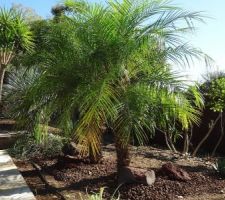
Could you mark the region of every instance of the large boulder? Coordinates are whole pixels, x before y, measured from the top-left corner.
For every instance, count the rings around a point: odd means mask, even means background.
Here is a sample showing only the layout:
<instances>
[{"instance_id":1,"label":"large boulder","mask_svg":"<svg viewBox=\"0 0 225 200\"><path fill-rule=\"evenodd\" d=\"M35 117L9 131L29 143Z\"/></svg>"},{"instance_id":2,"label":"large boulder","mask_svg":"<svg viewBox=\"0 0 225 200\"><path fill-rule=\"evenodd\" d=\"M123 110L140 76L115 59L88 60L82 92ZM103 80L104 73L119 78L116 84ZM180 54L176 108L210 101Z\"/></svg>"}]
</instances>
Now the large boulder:
<instances>
[{"instance_id":1,"label":"large boulder","mask_svg":"<svg viewBox=\"0 0 225 200\"><path fill-rule=\"evenodd\" d=\"M173 180L183 181L187 181L191 180L191 178L188 173L184 170L180 168L172 163L167 163L163 165L162 166L160 170L159 169L160 174L161 174L168 177Z\"/></svg>"}]
</instances>

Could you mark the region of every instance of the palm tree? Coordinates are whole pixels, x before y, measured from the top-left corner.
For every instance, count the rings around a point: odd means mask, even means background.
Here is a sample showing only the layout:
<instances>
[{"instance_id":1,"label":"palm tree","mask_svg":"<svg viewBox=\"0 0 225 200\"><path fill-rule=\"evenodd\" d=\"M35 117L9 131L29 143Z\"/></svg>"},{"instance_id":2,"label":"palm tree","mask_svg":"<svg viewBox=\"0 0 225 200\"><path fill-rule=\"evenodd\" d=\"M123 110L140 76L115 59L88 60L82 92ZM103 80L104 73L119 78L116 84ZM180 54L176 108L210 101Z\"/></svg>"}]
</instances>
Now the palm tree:
<instances>
[{"instance_id":1,"label":"palm tree","mask_svg":"<svg viewBox=\"0 0 225 200\"><path fill-rule=\"evenodd\" d=\"M25 51L29 51L32 49L33 45L33 41L32 34L30 30L23 17L23 13L21 13L12 8L8 10L3 8L0 8L0 60L0 106L2 103L2 91L4 75L7 67L8 67L14 57L19 54Z\"/></svg>"},{"instance_id":2,"label":"palm tree","mask_svg":"<svg viewBox=\"0 0 225 200\"><path fill-rule=\"evenodd\" d=\"M81 28L83 37L85 37L81 42L96 42L101 41L98 36L102 37L107 41L101 42L104 44L108 42L117 42L119 52L113 52L113 70L123 71L121 77L115 77L116 82L122 82L122 86L115 83L111 80L108 82L113 82L113 88L106 82L102 85L106 92L100 94L110 93L100 99L98 94L97 101L101 105L96 108L96 102L89 102L96 98L87 96L88 102L85 106L83 119L81 119L77 129L77 135L82 135L81 139L86 132L85 141L89 134L97 140L95 145L92 139L93 148L98 147L101 140L99 136L101 132L96 126L93 134L93 126L86 126L90 124L108 123L108 120L93 122L96 118L102 120L108 114L110 117L116 115L111 126L114 131L118 156L119 164L127 164L128 151L127 147L131 139L132 133L141 141L145 138L145 132L148 128L153 133L155 125L154 115L151 120L149 110L158 112L161 107L166 107L162 103L162 98L167 98L166 102L170 102L170 106L177 108L180 111L174 111L177 117L182 117L182 124L187 128L191 120L198 121L193 113L197 114L188 101L183 98L180 94L171 96L174 78L169 74L162 73L166 68L165 60L170 59L178 62L182 62L184 58L201 55L199 51L190 47L180 40L179 34L194 28L188 25L183 28L176 27L176 23L182 20L189 20L194 19L201 20L198 13L190 13L167 5L166 1L156 1L132 3L131 1L124 1L122 3L110 2L109 16L102 7L95 8L86 5L80 14L86 16L91 13L93 18L85 24L87 28L92 27L87 33ZM147 25L144 23L158 15L162 16ZM115 109L113 105L112 99L116 99L119 102ZM151 90L158 91L158 95L151 94ZM111 70L110 67L105 66L106 73ZM175 99L183 100L182 104L177 103ZM144 105L146 111L136 105ZM181 109L186 112L186 116L181 114ZM135 89L131 96L129 93L131 89ZM115 61L119 62L122 66L117 66ZM136 100L134 95L140 92ZM105 59L108 56L99 54ZM77 4L75 4L75 10L77 13ZM160 49L162 43L166 44ZM97 110L93 111L92 106ZM130 76L126 81L127 75ZM149 99L145 98L149 95ZM159 99L158 103L155 99ZM88 7L91 7L89 12ZM133 101L129 102L131 98ZM160 93L161 89L163 93Z\"/></svg>"},{"instance_id":3,"label":"palm tree","mask_svg":"<svg viewBox=\"0 0 225 200\"><path fill-rule=\"evenodd\" d=\"M194 57L200 58L205 56L202 52L183 42L183 34L194 29L193 21L203 21L200 13L185 11L170 4L166 1L136 1L124 0L120 2L110 0L106 6L80 1L72 2L67 0L64 6L70 6L71 13L67 16L63 15L59 23L53 24L45 37L46 44L49 48L45 52L45 58L42 62L46 67L34 85L30 89L26 98L21 107L25 113L36 108L37 115L41 113L50 116L55 113L61 113L58 119L60 124L66 132L72 133L77 141L83 145L84 149L95 162L101 154L101 141L104 127L110 128L114 134L118 161L118 172L123 167L129 165L129 145L132 138L136 138L141 143L146 139L148 133L154 134L155 129L165 117L165 114L179 119L183 129L187 129L192 123L197 123L199 113L183 95L177 91L184 89L182 83L171 70L171 66L168 61L176 63L185 64ZM75 111L79 111L79 118L75 122L73 118Z\"/></svg>"}]
</instances>

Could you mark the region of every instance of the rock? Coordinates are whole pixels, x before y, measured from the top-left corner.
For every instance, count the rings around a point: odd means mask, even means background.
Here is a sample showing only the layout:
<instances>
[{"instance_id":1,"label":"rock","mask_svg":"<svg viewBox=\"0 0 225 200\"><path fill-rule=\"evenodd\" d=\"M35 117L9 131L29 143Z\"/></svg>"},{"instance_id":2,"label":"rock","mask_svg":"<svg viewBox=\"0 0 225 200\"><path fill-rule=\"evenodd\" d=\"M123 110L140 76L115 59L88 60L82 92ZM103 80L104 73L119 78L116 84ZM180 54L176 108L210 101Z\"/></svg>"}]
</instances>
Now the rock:
<instances>
[{"instance_id":1,"label":"rock","mask_svg":"<svg viewBox=\"0 0 225 200\"><path fill-rule=\"evenodd\" d=\"M122 167L119 171L118 176L118 180L119 184L128 183L141 183L146 185L150 185L154 184L154 183L156 179L155 172L152 170L148 170L150 171L143 169L131 167Z\"/></svg>"},{"instance_id":2,"label":"rock","mask_svg":"<svg viewBox=\"0 0 225 200\"><path fill-rule=\"evenodd\" d=\"M62 149L62 151L64 154L65 155L75 156L79 155L79 151L76 144L74 142L70 142L70 143L65 144Z\"/></svg>"},{"instance_id":3,"label":"rock","mask_svg":"<svg viewBox=\"0 0 225 200\"><path fill-rule=\"evenodd\" d=\"M156 179L155 172L153 170L149 170L151 171L147 171L146 174L145 172L147 184L149 185L153 185L155 183Z\"/></svg>"},{"instance_id":4,"label":"rock","mask_svg":"<svg viewBox=\"0 0 225 200\"><path fill-rule=\"evenodd\" d=\"M159 170L161 174L169 177L170 179L182 181L187 181L191 180L191 178L188 173L184 170L178 167L171 163L167 163L163 165L160 170Z\"/></svg>"}]
</instances>

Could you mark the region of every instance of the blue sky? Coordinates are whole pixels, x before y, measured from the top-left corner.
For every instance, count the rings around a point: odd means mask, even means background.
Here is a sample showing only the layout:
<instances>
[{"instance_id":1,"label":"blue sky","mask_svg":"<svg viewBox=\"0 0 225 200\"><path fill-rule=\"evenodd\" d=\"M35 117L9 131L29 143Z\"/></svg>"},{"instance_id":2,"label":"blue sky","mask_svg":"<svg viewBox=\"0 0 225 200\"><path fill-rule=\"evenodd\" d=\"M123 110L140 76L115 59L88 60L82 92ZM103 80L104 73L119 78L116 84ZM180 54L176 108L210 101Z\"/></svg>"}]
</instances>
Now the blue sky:
<instances>
[{"instance_id":1,"label":"blue sky","mask_svg":"<svg viewBox=\"0 0 225 200\"><path fill-rule=\"evenodd\" d=\"M225 5L225 0L174 0L173 2L178 5L188 10L195 11L205 11L210 18L211 19L206 19L206 24L198 24L198 29L194 36L188 37L188 40L195 46L200 48L209 55L216 61L216 67L212 69L208 69L209 71L218 70L225 70L225 11L224 13ZM0 6L5 6L9 8L12 3L25 5L23 6L27 7L31 7L36 11L38 15L45 17L51 16L50 10L52 6L61 1L56 0L0 0ZM202 74L207 73L203 63L196 62L190 69L183 70L182 68L183 73L188 74L188 79L195 80L199 80ZM95 0L96 3L99 0ZM95 1L91 0L89 1Z\"/></svg>"}]
</instances>

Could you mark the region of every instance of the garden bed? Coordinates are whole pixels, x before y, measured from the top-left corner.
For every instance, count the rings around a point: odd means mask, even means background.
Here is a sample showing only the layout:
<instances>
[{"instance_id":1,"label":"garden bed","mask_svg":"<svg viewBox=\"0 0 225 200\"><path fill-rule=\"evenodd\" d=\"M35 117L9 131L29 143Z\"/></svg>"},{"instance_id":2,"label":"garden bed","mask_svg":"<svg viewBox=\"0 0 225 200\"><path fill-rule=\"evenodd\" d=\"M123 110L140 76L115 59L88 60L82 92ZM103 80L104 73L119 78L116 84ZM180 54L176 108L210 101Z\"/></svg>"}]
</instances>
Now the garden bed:
<instances>
[{"instance_id":1,"label":"garden bed","mask_svg":"<svg viewBox=\"0 0 225 200\"><path fill-rule=\"evenodd\" d=\"M140 184L133 184L122 186L119 189L121 199L133 200L166 200L185 199L189 200L206 199L223 199L225 190L225 182L215 171L212 166L214 161L207 158L190 158L186 159L178 154L175 154L167 150L161 150L156 148L144 147L134 148L133 146L132 151L133 158L131 166L147 169L155 169L157 178L155 184L152 186L147 186ZM64 157L48 159L39 158L27 161L23 161L15 160L15 162L33 192L38 200L59 199L80 199L79 195L90 193L89 194L98 192L100 187L106 187L104 195L105 199L110 199L110 196L113 194L117 187L116 180L116 166L114 150L113 146L110 145L104 148L104 158L101 164L88 164L83 161L78 159L73 162L69 162L68 160L63 160ZM186 182L182 182L170 180L168 177L161 176L158 171L162 164L171 161L187 171L193 180ZM43 168L41 172L43 174L48 182L54 189L48 188L38 175L37 171L32 164L33 161Z\"/></svg>"}]
</instances>

